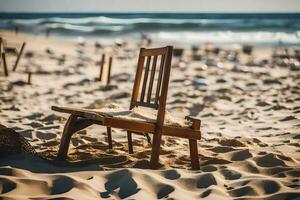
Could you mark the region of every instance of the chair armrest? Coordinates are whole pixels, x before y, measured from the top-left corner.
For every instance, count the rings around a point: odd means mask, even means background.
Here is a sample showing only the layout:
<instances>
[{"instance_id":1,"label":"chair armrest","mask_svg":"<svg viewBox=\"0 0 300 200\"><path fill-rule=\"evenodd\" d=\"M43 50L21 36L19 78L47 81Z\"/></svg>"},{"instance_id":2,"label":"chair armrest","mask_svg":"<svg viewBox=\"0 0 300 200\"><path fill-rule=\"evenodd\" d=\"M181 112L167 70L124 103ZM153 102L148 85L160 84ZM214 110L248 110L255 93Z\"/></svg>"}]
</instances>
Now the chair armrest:
<instances>
[{"instance_id":1,"label":"chair armrest","mask_svg":"<svg viewBox=\"0 0 300 200\"><path fill-rule=\"evenodd\" d=\"M194 124L192 124L192 129L197 130L199 130L201 125L201 120L198 118L191 116L186 116L185 119L190 121Z\"/></svg>"}]
</instances>

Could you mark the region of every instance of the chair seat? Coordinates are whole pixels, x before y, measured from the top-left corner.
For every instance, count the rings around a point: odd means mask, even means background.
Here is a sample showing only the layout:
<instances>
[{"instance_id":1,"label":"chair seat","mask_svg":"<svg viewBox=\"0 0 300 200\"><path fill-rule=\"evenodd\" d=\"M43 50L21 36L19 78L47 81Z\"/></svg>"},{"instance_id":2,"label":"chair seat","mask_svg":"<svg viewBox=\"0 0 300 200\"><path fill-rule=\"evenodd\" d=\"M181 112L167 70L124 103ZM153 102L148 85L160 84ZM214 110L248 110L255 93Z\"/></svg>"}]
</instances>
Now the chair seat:
<instances>
[{"instance_id":1,"label":"chair seat","mask_svg":"<svg viewBox=\"0 0 300 200\"><path fill-rule=\"evenodd\" d=\"M91 109L70 107L66 107L52 106L52 110L60 112L67 113L79 116L88 119L92 120L96 122L101 125L128 130L136 132L147 133L154 133L156 128L156 121L152 119L148 115L147 119L142 113L137 110L133 110L133 112L128 111L130 110L123 111L116 105L110 105L100 109ZM188 125L184 126L179 126L179 124L170 125L171 120L167 125L166 122L162 128L162 134L165 135L178 137L182 138L201 139L201 134L200 130L195 130L191 128L192 122L184 119L183 121ZM138 112L140 115L136 115ZM144 116L143 118L139 116Z\"/></svg>"},{"instance_id":2,"label":"chair seat","mask_svg":"<svg viewBox=\"0 0 300 200\"><path fill-rule=\"evenodd\" d=\"M149 108L140 107L136 107L131 110L126 109L116 104L112 103L110 104L104 105L103 107L95 109L78 108L70 107L61 107L53 106L52 109L56 111L68 113L73 114L75 114L82 117L87 117L92 115L90 114L97 114L98 116L98 120L102 121L101 120L101 116L127 120L133 121L137 121L151 123L156 123L157 119L157 110L156 110ZM166 112L164 125L167 126L186 128L188 128L192 126L192 122L189 121L185 119L181 119L173 116L168 112Z\"/></svg>"}]
</instances>

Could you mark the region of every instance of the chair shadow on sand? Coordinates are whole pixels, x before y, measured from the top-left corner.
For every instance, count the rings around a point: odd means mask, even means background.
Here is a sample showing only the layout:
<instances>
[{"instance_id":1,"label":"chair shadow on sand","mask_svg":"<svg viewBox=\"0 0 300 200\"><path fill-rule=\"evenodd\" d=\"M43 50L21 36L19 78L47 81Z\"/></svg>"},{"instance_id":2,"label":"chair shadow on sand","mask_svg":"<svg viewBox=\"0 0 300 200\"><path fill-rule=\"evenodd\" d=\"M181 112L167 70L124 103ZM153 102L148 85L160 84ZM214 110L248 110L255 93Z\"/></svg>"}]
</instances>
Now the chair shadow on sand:
<instances>
[{"instance_id":1,"label":"chair shadow on sand","mask_svg":"<svg viewBox=\"0 0 300 200\"><path fill-rule=\"evenodd\" d=\"M53 155L49 154L50 153L36 152L35 150L25 138L13 130L13 129L0 126L0 167L10 166L14 168L23 169L28 170L35 173L61 173L66 172L89 171L97 171L105 169L103 166L109 166L109 168L114 168L129 162L126 156L122 155L114 156L108 156L92 159L87 159L79 161L74 162L62 161L56 161L53 159ZM4 168L0 169L0 174L4 174L9 175L10 173Z\"/></svg>"}]
</instances>

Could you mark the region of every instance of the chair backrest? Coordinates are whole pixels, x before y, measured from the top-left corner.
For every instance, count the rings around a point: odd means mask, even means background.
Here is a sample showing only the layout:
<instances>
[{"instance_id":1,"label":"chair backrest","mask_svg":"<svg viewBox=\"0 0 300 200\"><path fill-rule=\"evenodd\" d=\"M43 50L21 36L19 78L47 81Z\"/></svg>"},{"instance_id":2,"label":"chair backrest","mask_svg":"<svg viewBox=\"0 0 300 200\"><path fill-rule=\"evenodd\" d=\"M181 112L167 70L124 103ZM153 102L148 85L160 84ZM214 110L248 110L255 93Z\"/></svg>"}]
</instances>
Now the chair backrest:
<instances>
[{"instance_id":1,"label":"chair backrest","mask_svg":"<svg viewBox=\"0 0 300 200\"><path fill-rule=\"evenodd\" d=\"M130 106L130 110L131 109L136 106L139 106L153 108L158 110L158 123L162 125L164 120L165 111L169 80L170 74L173 46L166 46L166 47L150 49L141 48L139 56L133 90Z\"/></svg>"}]
</instances>

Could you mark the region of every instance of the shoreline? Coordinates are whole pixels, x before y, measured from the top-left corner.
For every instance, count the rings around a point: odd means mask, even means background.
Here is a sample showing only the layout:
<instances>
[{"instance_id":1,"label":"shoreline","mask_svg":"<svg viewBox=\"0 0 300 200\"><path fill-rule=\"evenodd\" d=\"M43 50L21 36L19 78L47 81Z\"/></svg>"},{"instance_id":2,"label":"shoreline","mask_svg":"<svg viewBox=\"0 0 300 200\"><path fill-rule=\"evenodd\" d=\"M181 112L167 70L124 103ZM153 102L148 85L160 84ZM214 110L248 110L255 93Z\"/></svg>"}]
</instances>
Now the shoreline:
<instances>
[{"instance_id":1,"label":"shoreline","mask_svg":"<svg viewBox=\"0 0 300 200\"><path fill-rule=\"evenodd\" d=\"M211 43L217 46L222 47L228 48L233 47L238 47L240 48L244 45L250 45L256 48L288 48L299 49L300 41L299 36L295 33L290 34L285 32L261 32L260 35L256 35L257 31L250 32L220 31L189 31L185 32L171 31L162 31L158 34L152 31L147 31L142 33L154 42L154 44L161 44L165 45L172 44L177 46L181 46L185 47L193 45L203 45L206 43ZM83 32L82 34L78 33L74 35L66 33L51 33L51 31L42 33L21 32L18 30L21 34L25 34L34 36L39 37L46 37L75 42L83 41L91 43L97 42L105 45L109 45L114 43L117 41L126 41L130 43L136 43L141 41L141 33L134 32L122 33L111 33L111 36L106 36L103 34L97 35L96 33L92 34L87 34ZM282 34L284 38L293 37L294 42L289 41L285 39L282 41L274 36L275 35ZM13 30L0 30L2 32L13 32ZM192 40L187 42L184 38L192 38ZM251 40L254 38L260 38L256 41ZM298 37L298 42L296 41Z\"/></svg>"}]
</instances>

